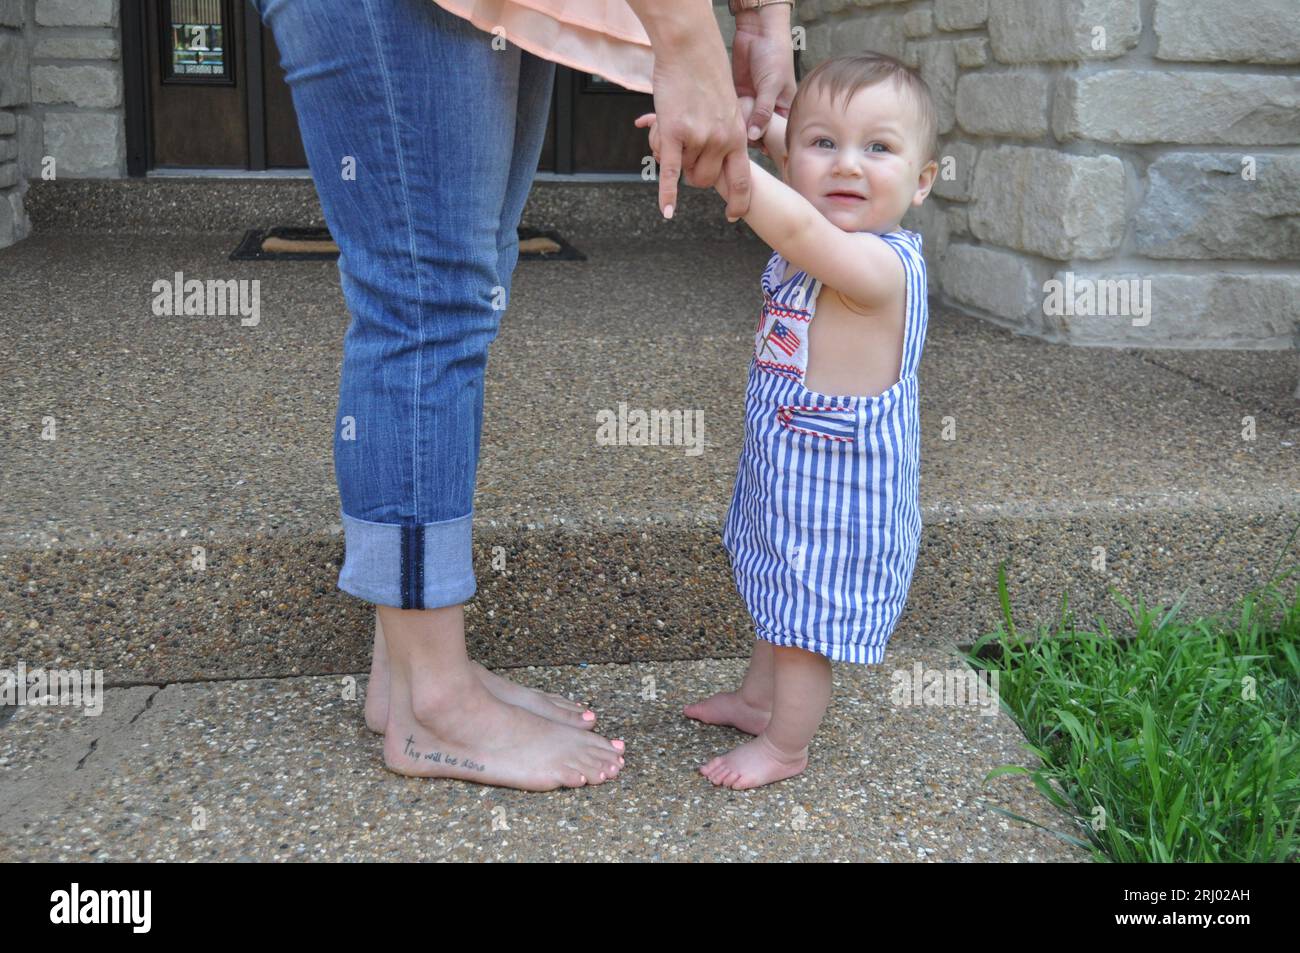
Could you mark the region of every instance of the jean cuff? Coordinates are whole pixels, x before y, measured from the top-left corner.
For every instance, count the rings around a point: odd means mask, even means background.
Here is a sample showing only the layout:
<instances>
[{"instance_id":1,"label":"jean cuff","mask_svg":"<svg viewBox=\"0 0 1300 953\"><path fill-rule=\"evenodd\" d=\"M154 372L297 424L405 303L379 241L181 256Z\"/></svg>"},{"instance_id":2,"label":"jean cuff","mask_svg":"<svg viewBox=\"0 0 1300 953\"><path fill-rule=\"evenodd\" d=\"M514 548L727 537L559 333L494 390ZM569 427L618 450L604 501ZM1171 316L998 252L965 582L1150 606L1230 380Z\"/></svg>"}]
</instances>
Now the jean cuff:
<instances>
[{"instance_id":1,"label":"jean cuff","mask_svg":"<svg viewBox=\"0 0 1300 953\"><path fill-rule=\"evenodd\" d=\"M345 536L345 558L337 584L339 589L372 603L404 609L432 609L464 603L476 592L476 579L473 572L471 539L472 513L446 521L424 524L377 523L348 516L339 509Z\"/></svg>"}]
</instances>

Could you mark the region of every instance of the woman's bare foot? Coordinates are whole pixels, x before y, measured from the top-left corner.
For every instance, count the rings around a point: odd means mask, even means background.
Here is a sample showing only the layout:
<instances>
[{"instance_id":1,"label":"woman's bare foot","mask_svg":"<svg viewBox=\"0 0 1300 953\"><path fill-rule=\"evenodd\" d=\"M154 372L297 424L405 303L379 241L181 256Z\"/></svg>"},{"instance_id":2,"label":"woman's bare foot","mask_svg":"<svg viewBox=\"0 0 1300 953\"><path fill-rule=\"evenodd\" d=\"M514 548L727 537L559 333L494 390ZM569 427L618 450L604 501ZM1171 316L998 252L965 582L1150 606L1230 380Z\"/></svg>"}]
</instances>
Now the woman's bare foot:
<instances>
[{"instance_id":1,"label":"woman's bare foot","mask_svg":"<svg viewBox=\"0 0 1300 953\"><path fill-rule=\"evenodd\" d=\"M807 766L808 747L793 753L781 751L767 738L766 733L759 733L755 738L739 746L726 754L714 758L699 769L713 784L739 790L751 788L785 779L801 773Z\"/></svg>"},{"instance_id":2,"label":"woman's bare foot","mask_svg":"<svg viewBox=\"0 0 1300 953\"><path fill-rule=\"evenodd\" d=\"M477 662L471 661L471 665L486 688L500 700L561 724L584 730L592 730L596 722L596 715L585 706L553 693L547 693L515 683L491 671ZM382 634L382 625L376 612L376 628L373 651L371 675L367 684L364 710L366 723L371 732L384 734L388 716L390 688L390 678L386 644Z\"/></svg>"},{"instance_id":3,"label":"woman's bare foot","mask_svg":"<svg viewBox=\"0 0 1300 953\"><path fill-rule=\"evenodd\" d=\"M446 777L533 791L597 784L616 777L623 764L623 743L562 725L500 700L487 689L479 679L468 673L454 684L443 683L437 695L424 694L416 712L407 706L391 705L385 729L383 755L386 768L399 774L420 777Z\"/></svg>"},{"instance_id":4,"label":"woman's bare foot","mask_svg":"<svg viewBox=\"0 0 1300 953\"><path fill-rule=\"evenodd\" d=\"M745 700L740 692L722 692L685 707L682 712L688 717L710 724L731 726L752 735L757 735L764 730L771 718L770 704L766 709Z\"/></svg>"}]
</instances>

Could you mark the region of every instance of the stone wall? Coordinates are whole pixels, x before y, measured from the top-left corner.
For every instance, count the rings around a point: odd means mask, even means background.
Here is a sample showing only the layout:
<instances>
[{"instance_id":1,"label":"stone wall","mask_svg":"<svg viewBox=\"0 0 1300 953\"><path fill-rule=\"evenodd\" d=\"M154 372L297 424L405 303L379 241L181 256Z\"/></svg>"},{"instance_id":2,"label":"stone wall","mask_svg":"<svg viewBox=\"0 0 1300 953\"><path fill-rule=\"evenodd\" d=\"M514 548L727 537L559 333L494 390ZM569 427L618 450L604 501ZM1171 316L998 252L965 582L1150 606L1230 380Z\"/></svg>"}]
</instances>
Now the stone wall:
<instances>
[{"instance_id":1,"label":"stone wall","mask_svg":"<svg viewBox=\"0 0 1300 953\"><path fill-rule=\"evenodd\" d=\"M829 56L866 48L889 53L918 68L935 94L941 123L941 174L927 203L903 222L924 234L932 292L944 303L1029 334L1079 344L1185 347L1285 348L1300 345L1300 10L1295 0L799 0L794 21L805 27L808 68ZM1132 290L1127 314L1100 304L1108 295ZM1134 307L1145 294L1146 315Z\"/></svg>"},{"instance_id":2,"label":"stone wall","mask_svg":"<svg viewBox=\"0 0 1300 953\"><path fill-rule=\"evenodd\" d=\"M29 179L66 176L72 178L125 176L125 136L120 49L118 0L0 0L0 248L26 236L32 227L21 200Z\"/></svg>"}]
</instances>

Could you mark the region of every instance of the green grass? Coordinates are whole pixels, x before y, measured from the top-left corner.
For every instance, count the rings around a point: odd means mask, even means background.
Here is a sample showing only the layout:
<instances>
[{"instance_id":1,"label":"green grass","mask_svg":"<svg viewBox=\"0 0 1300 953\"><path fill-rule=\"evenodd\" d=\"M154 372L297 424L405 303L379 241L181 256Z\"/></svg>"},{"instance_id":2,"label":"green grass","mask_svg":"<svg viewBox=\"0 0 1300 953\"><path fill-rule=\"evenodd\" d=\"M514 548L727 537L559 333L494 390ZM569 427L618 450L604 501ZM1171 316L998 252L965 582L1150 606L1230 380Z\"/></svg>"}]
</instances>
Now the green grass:
<instances>
[{"instance_id":1,"label":"green grass","mask_svg":"<svg viewBox=\"0 0 1300 953\"><path fill-rule=\"evenodd\" d=\"M1074 832L1050 831L1091 852L1098 862L1272 862L1300 860L1296 834L1300 815L1300 581L1285 582L1300 571L1300 564L1247 595L1227 616L1178 621L1183 596L1167 612L1132 603L1110 590L1131 618L1133 632L1114 637L1099 618L1096 632L1077 630L1063 598L1061 620L1054 633L1041 629L1033 640L1024 639L1012 622L1004 568L998 570L1004 625L974 643L968 660L979 669L997 671L1000 705L1019 723L1042 766L1033 772L1019 765L1001 765L985 777L1027 773L1043 795L1077 820ZM1028 819L996 807L1001 814L1041 827Z\"/></svg>"}]
</instances>

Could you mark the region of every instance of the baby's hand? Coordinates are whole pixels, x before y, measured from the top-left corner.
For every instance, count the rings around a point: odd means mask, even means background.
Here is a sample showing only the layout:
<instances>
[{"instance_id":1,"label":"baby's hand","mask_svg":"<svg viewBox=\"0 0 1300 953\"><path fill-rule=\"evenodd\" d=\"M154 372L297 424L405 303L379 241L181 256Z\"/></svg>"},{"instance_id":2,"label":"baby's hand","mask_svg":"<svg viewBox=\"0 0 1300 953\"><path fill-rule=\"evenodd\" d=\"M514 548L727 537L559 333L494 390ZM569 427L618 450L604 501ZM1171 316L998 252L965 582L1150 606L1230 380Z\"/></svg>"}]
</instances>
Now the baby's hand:
<instances>
[{"instance_id":1,"label":"baby's hand","mask_svg":"<svg viewBox=\"0 0 1300 953\"><path fill-rule=\"evenodd\" d=\"M738 100L745 122L747 130L750 124L750 117L752 116L755 106L755 98L748 96L739 96ZM748 145L752 148L756 148L765 155L771 157L766 147L764 135L755 140L752 139L748 140Z\"/></svg>"},{"instance_id":2,"label":"baby's hand","mask_svg":"<svg viewBox=\"0 0 1300 953\"><path fill-rule=\"evenodd\" d=\"M659 159L659 150L660 140L657 122L656 114L652 112L644 114L636 119L634 125L639 128L649 127L649 144L653 155L657 163Z\"/></svg>"}]
</instances>

